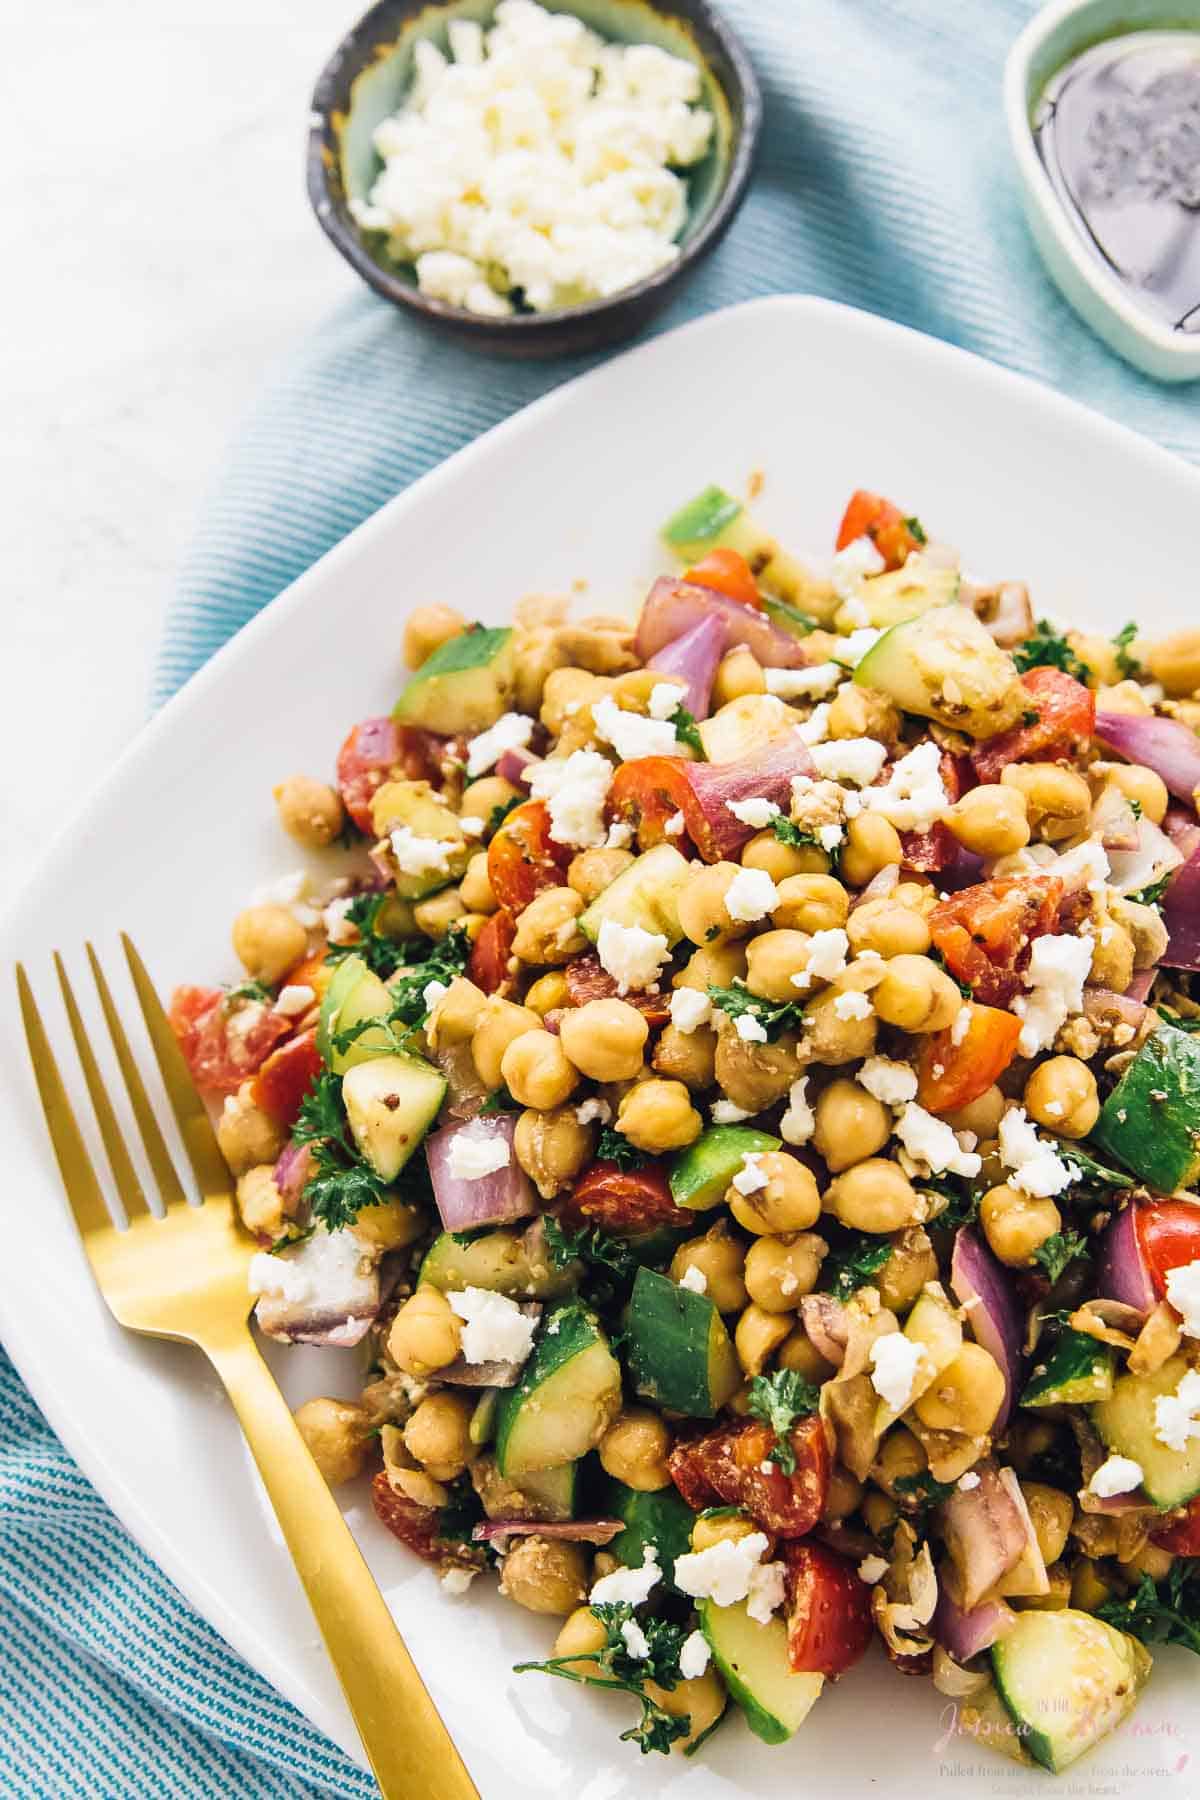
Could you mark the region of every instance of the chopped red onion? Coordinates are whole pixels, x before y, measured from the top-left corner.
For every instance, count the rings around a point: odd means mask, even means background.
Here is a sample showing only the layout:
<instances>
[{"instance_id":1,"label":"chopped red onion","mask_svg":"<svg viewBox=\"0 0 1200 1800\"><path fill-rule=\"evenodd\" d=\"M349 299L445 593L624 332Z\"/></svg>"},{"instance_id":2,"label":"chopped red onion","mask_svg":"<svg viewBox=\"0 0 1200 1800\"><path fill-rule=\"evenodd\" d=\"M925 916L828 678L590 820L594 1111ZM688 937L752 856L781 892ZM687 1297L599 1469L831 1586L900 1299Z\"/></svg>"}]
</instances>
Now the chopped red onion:
<instances>
[{"instance_id":1,"label":"chopped red onion","mask_svg":"<svg viewBox=\"0 0 1200 1800\"><path fill-rule=\"evenodd\" d=\"M1016 1625L1018 1615L1002 1600L983 1601L968 1611L959 1608L948 1592L947 1583L943 1580L939 1585L939 1600L933 1623L934 1634L945 1650L960 1663L965 1663L989 1648Z\"/></svg>"},{"instance_id":2,"label":"chopped red onion","mask_svg":"<svg viewBox=\"0 0 1200 1800\"><path fill-rule=\"evenodd\" d=\"M1128 987L1123 992L1123 997L1140 1005L1145 1002L1158 972L1157 966L1135 973Z\"/></svg>"},{"instance_id":3,"label":"chopped red onion","mask_svg":"<svg viewBox=\"0 0 1200 1800\"><path fill-rule=\"evenodd\" d=\"M963 1613L970 1614L1028 1547L1024 1520L994 1460L989 1458L976 1464L973 1472L980 1476L978 1485L967 1491L957 1488L941 1506L942 1536L960 1582Z\"/></svg>"},{"instance_id":4,"label":"chopped red onion","mask_svg":"<svg viewBox=\"0 0 1200 1800\"><path fill-rule=\"evenodd\" d=\"M1127 796L1114 785L1105 785L1093 809L1090 823L1093 836L1098 836L1103 849L1127 851L1136 849L1138 844L1137 817Z\"/></svg>"},{"instance_id":5,"label":"chopped red onion","mask_svg":"<svg viewBox=\"0 0 1200 1800\"><path fill-rule=\"evenodd\" d=\"M704 825L698 836L693 824L701 824L684 808L688 831L706 860L736 859L736 854L759 828L743 823L730 810L730 803L758 797L777 804L786 817L791 809L791 781L799 775L814 775L814 764L800 736L794 732L781 739L773 740L747 758L726 764L684 763L683 772Z\"/></svg>"},{"instance_id":6,"label":"chopped red onion","mask_svg":"<svg viewBox=\"0 0 1200 1800\"><path fill-rule=\"evenodd\" d=\"M1187 858L1200 843L1200 825L1193 810L1174 803L1169 805L1162 823L1166 833Z\"/></svg>"},{"instance_id":7,"label":"chopped red onion","mask_svg":"<svg viewBox=\"0 0 1200 1800\"><path fill-rule=\"evenodd\" d=\"M503 752L495 765L495 773L512 784L518 786L528 783L533 767L544 760L525 748L513 748Z\"/></svg>"},{"instance_id":8,"label":"chopped red onion","mask_svg":"<svg viewBox=\"0 0 1200 1800\"><path fill-rule=\"evenodd\" d=\"M608 1519L570 1521L557 1523L516 1519L501 1519L481 1522L473 1528L472 1537L474 1541L497 1543L508 1538L533 1535L565 1541L583 1542L598 1546L607 1545L625 1529L624 1521Z\"/></svg>"},{"instance_id":9,"label":"chopped red onion","mask_svg":"<svg viewBox=\"0 0 1200 1800\"><path fill-rule=\"evenodd\" d=\"M1131 715L1120 713L1098 713L1095 724L1095 736L1132 762L1149 768L1159 775L1173 795L1190 805L1200 781L1200 738L1179 720L1147 715Z\"/></svg>"},{"instance_id":10,"label":"chopped red onion","mask_svg":"<svg viewBox=\"0 0 1200 1800\"><path fill-rule=\"evenodd\" d=\"M273 1178L283 1200L285 1213L294 1211L313 1172L313 1153L310 1145L298 1146L289 1141L275 1163Z\"/></svg>"},{"instance_id":11,"label":"chopped red onion","mask_svg":"<svg viewBox=\"0 0 1200 1800\"><path fill-rule=\"evenodd\" d=\"M707 718L710 710L711 692L715 672L726 647L727 627L723 618L713 614L699 619L696 624L665 645L650 658L646 666L657 673L682 676L688 685L683 705L697 719Z\"/></svg>"},{"instance_id":12,"label":"chopped red onion","mask_svg":"<svg viewBox=\"0 0 1200 1800\"><path fill-rule=\"evenodd\" d=\"M1200 970L1200 843L1187 854L1187 859L1171 878L1163 898L1162 915L1168 934L1168 948L1162 959L1163 966L1175 969Z\"/></svg>"},{"instance_id":13,"label":"chopped red onion","mask_svg":"<svg viewBox=\"0 0 1200 1800\"><path fill-rule=\"evenodd\" d=\"M426 1139L426 1156L437 1208L445 1230L453 1232L506 1223L535 1213L538 1209L532 1185L511 1152L517 1117L512 1114L497 1114L446 1125ZM473 1178L454 1173L452 1151L458 1140L468 1133L471 1142L480 1139L504 1145L509 1153L506 1163L489 1173Z\"/></svg>"},{"instance_id":14,"label":"chopped red onion","mask_svg":"<svg viewBox=\"0 0 1200 1800\"><path fill-rule=\"evenodd\" d=\"M804 641L775 626L765 613L709 588L665 576L656 581L644 603L637 630L636 650L644 663L703 619L715 617L724 623L726 647L745 644L764 667L800 668L818 659L805 652Z\"/></svg>"},{"instance_id":15,"label":"chopped red onion","mask_svg":"<svg viewBox=\"0 0 1200 1800\"><path fill-rule=\"evenodd\" d=\"M1154 1285L1143 1255L1136 1227L1136 1208L1131 1203L1115 1215L1105 1229L1100 1240L1095 1286L1096 1295L1134 1307L1145 1319L1157 1303Z\"/></svg>"},{"instance_id":16,"label":"chopped red onion","mask_svg":"<svg viewBox=\"0 0 1200 1800\"><path fill-rule=\"evenodd\" d=\"M968 1324L977 1342L991 1354L1004 1374L1006 1386L1005 1397L992 1429L995 1435L1003 1430L1013 1404L1021 1366L1023 1327L1021 1312L1009 1276L975 1227L963 1227L957 1233L951 1263L951 1286L960 1303L967 1309Z\"/></svg>"},{"instance_id":17,"label":"chopped red onion","mask_svg":"<svg viewBox=\"0 0 1200 1800\"><path fill-rule=\"evenodd\" d=\"M840 1367L844 1359L848 1338L848 1324L843 1304L831 1296L822 1294L804 1295L800 1302L801 1318L805 1332L820 1355L835 1367Z\"/></svg>"},{"instance_id":18,"label":"chopped red onion","mask_svg":"<svg viewBox=\"0 0 1200 1800\"><path fill-rule=\"evenodd\" d=\"M1120 1021L1131 1026L1135 1032L1141 1029L1147 1017L1148 1008L1137 999L1126 993L1120 993L1098 986L1084 985L1084 1015L1099 1025L1110 1025L1116 1021Z\"/></svg>"}]
</instances>

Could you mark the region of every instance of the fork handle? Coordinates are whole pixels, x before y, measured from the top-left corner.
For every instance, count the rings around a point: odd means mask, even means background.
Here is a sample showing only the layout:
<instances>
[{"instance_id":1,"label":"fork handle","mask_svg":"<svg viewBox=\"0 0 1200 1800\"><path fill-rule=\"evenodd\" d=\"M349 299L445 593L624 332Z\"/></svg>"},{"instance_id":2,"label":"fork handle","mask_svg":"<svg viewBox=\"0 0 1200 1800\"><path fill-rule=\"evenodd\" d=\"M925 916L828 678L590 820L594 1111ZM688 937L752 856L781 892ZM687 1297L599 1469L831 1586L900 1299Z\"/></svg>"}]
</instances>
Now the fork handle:
<instances>
[{"instance_id":1,"label":"fork handle","mask_svg":"<svg viewBox=\"0 0 1200 1800\"><path fill-rule=\"evenodd\" d=\"M477 1790L422 1681L385 1602L326 1483L300 1435L287 1403L247 1329L232 1339L204 1348L232 1401L385 1800L413 1800L436 1793L438 1800L480 1800Z\"/></svg>"}]
</instances>

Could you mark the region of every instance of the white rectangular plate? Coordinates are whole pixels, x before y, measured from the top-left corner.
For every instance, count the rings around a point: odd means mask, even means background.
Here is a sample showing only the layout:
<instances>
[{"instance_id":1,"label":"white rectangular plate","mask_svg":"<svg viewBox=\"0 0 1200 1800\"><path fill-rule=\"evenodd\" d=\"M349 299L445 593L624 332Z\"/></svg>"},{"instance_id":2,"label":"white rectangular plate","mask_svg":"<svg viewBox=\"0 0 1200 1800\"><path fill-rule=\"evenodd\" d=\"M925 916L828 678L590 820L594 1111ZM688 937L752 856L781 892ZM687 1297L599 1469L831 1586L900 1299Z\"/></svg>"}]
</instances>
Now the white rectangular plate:
<instances>
[{"instance_id":1,"label":"white rectangular plate","mask_svg":"<svg viewBox=\"0 0 1200 1800\"><path fill-rule=\"evenodd\" d=\"M61 947L85 992L79 945L90 936L117 974L116 931L129 929L161 987L233 975L228 924L255 884L297 864L274 824L271 785L293 770L325 775L350 724L390 707L402 678L400 647L405 608L435 598L497 623L523 593L587 583L584 609L632 608L661 564L655 530L679 503L712 480L738 490L756 469L767 476L757 511L790 546L829 546L848 493L858 485L895 495L982 575L1028 579L1037 609L1112 631L1134 614L1153 632L1188 621L1200 476L1159 449L1041 388L909 331L822 301L779 297L730 309L638 348L529 407L383 508L256 619L151 723L51 855L0 930L0 961L26 960L57 1029L49 953ZM0 1006L0 1124L7 1162L0 1192L0 1328L8 1348L57 1431L128 1527L218 1630L328 1734L358 1756L356 1738L231 1416L198 1354L122 1334L97 1298L60 1194L12 1004ZM894 1675L877 1655L824 1695L791 1747L767 1749L734 1722L695 1761L645 1762L616 1735L630 1719L621 1701L509 1669L516 1660L548 1655L554 1627L490 1596L456 1601L370 1517L364 1487L346 1505L431 1688L487 1800L614 1800L663 1785L697 1800L733 1793L788 1795L816 1769L822 1796L926 1797L937 1778L962 1771L972 1793L1049 1793L1044 1776L1025 1773L946 1733L945 1703L929 1686ZM1180 1653L1164 1654L1137 1720L1086 1765L1133 1794L1175 1760L1200 1711ZM289 1396L355 1389L351 1353L296 1351L283 1360Z\"/></svg>"}]
</instances>

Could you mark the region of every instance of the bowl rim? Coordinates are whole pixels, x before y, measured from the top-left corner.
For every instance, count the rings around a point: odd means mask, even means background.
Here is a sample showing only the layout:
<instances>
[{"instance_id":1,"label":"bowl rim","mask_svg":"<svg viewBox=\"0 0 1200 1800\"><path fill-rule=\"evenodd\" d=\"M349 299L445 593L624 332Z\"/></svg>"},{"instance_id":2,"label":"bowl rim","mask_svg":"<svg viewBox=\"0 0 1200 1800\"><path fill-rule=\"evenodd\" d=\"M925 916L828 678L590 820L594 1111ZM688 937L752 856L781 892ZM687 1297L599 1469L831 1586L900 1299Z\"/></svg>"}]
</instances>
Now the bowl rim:
<instances>
[{"instance_id":1,"label":"bowl rim","mask_svg":"<svg viewBox=\"0 0 1200 1800\"><path fill-rule=\"evenodd\" d=\"M1020 176L1037 246L1051 275L1077 310L1081 310L1079 297L1052 262L1036 225L1052 239L1056 252L1066 259L1075 282L1090 295L1095 313L1084 317L1116 351L1160 379L1200 378L1200 333L1189 342L1185 336L1149 317L1128 298L1122 284L1088 253L1081 237L1057 197L1037 151L1029 116L1030 90L1034 61L1052 38L1067 22L1093 14L1101 42L1106 23L1113 31L1181 29L1180 13L1189 0L1163 0L1163 20L1134 22L1129 5L1121 0L1052 0L1032 17L1010 48L1005 64L1003 83L1004 107L1011 146ZM1196 25L1200 31L1200 4L1190 0L1196 12ZM1167 16L1176 11L1174 26Z\"/></svg>"},{"instance_id":2,"label":"bowl rim","mask_svg":"<svg viewBox=\"0 0 1200 1800\"><path fill-rule=\"evenodd\" d=\"M735 130L726 177L706 220L675 260L649 276L606 297L550 311L494 317L482 315L422 293L416 285L386 271L367 250L361 236L331 193L324 152L336 149L331 121L335 93L347 60L371 21L394 4L396 0L375 0L341 38L319 74L312 93L306 155L307 195L321 229L348 263L381 296L464 330L490 334L503 332L526 338L599 317L660 295L717 244L744 199L761 134L764 106L761 85L745 46L730 24L705 0L687 1L721 47L733 72L737 91L727 90L740 103L741 119ZM672 12L671 0L647 0L653 10Z\"/></svg>"}]
</instances>

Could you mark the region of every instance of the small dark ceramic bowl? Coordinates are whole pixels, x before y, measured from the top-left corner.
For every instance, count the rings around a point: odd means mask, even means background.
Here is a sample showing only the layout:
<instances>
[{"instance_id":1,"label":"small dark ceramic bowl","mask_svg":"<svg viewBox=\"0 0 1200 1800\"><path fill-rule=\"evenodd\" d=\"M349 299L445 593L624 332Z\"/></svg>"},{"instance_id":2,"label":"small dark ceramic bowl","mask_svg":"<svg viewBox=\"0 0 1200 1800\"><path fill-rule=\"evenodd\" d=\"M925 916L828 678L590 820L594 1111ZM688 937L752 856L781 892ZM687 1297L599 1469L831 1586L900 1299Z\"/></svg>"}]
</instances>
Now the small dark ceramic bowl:
<instances>
[{"instance_id":1,"label":"small dark ceramic bowl","mask_svg":"<svg viewBox=\"0 0 1200 1800\"><path fill-rule=\"evenodd\" d=\"M722 237L744 196L761 126L762 102L758 81L739 39L704 0L540 0L549 10L571 12L604 37L617 42L649 42L699 64L704 98L715 118L714 143L704 160L687 171L689 199L678 259L650 277L607 298L545 313L519 312L501 319L483 317L420 293L412 266L389 257L383 233L364 231L349 213L349 199L366 197L382 164L371 141L377 125L400 108L411 80L414 42L424 36L446 49L448 20L461 17L487 23L495 9L491 0L379 0L343 40L319 78L313 97L307 164L308 193L320 225L342 255L376 292L429 318L473 347L534 358L600 347L633 335L667 302L677 286Z\"/></svg>"}]
</instances>

